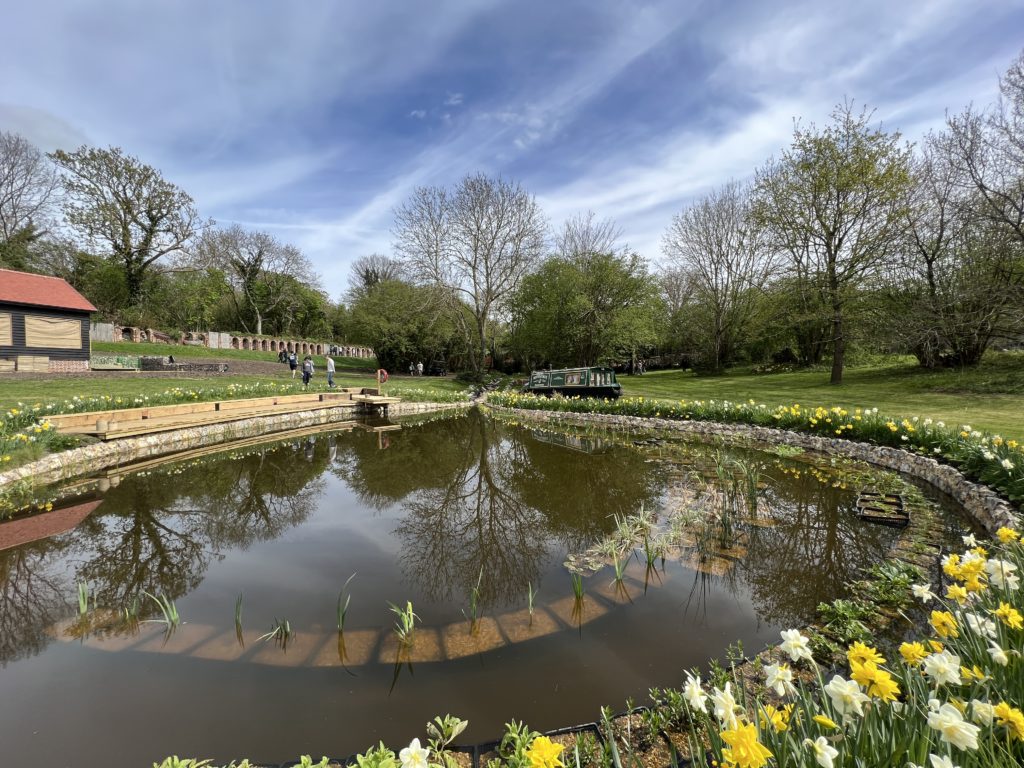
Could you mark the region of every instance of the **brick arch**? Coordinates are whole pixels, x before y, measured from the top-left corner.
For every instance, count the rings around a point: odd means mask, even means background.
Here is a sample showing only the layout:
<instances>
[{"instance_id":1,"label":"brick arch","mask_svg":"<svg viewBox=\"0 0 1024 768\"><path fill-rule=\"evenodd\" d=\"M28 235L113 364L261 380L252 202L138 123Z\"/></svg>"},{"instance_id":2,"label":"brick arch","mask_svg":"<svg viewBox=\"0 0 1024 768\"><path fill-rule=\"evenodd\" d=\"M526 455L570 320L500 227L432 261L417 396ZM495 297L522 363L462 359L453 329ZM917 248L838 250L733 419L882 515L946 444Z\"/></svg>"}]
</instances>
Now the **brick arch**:
<instances>
[{"instance_id":1,"label":"brick arch","mask_svg":"<svg viewBox=\"0 0 1024 768\"><path fill-rule=\"evenodd\" d=\"M315 347L315 354L320 355L324 354L323 353L323 345L321 344L316 344Z\"/></svg>"},{"instance_id":2,"label":"brick arch","mask_svg":"<svg viewBox=\"0 0 1024 768\"><path fill-rule=\"evenodd\" d=\"M277 340L270 340L269 343L269 350L273 352L279 351L278 350L277 344L278 344Z\"/></svg>"},{"instance_id":3,"label":"brick arch","mask_svg":"<svg viewBox=\"0 0 1024 768\"><path fill-rule=\"evenodd\" d=\"M239 338L235 336L231 336L230 345L232 349L240 349L241 347Z\"/></svg>"}]
</instances>

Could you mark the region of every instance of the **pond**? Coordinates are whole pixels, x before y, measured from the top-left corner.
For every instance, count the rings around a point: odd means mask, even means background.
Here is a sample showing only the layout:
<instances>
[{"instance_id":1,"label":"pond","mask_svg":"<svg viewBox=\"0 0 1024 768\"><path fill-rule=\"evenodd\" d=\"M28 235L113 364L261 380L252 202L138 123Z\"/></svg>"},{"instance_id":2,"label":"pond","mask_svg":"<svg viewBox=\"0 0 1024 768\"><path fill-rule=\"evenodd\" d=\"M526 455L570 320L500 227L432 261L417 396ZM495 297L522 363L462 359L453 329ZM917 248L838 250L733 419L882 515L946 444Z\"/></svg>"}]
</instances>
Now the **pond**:
<instances>
[{"instance_id":1,"label":"pond","mask_svg":"<svg viewBox=\"0 0 1024 768\"><path fill-rule=\"evenodd\" d=\"M778 640L778 630L807 622L819 601L841 596L844 582L884 555L897 533L857 520L856 488L867 483L901 485L894 476L807 456L537 428L472 411L403 422L400 430L321 431L96 478L64 488L54 513L0 525L0 738L5 765L146 765L168 754L281 761L305 752L342 756L381 740L397 748L422 733L428 718L449 712L471 720L461 742L494 739L513 716L541 730L594 720L603 703L620 709L627 695L643 700L649 687L679 684L685 668L704 666L738 640L749 653ZM391 605L417 614L411 643L400 642ZM172 601L181 624L165 624L161 600ZM347 604L343 633L338 632L339 610ZM579 574L580 599L567 563Z\"/></svg>"}]
</instances>

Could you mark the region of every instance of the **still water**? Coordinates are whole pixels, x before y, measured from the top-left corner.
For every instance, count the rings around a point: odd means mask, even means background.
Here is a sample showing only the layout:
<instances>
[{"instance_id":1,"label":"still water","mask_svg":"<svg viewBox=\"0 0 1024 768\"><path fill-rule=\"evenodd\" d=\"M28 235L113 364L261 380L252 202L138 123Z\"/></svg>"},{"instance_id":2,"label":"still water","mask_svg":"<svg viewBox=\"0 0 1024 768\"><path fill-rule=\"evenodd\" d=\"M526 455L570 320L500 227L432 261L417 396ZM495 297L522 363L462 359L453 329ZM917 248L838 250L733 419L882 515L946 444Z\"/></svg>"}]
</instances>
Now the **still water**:
<instances>
[{"instance_id":1,"label":"still water","mask_svg":"<svg viewBox=\"0 0 1024 768\"><path fill-rule=\"evenodd\" d=\"M842 584L883 554L896 534L855 518L855 490L842 475L798 458L746 451L742 460L758 469L758 521L736 521L727 553L703 561L694 554L702 545L688 532L649 569L639 543L618 583L610 561L584 577L584 600L575 600L565 558L607 540L620 520L643 509L663 528L671 513L707 497L709 449L633 445L629 439L563 434L511 424L474 412L404 423L398 432L322 432L126 473L120 479L84 485L64 502L66 531L14 546L25 527L0 533L0 626L0 763L7 765L148 765L168 754L281 761L305 753L342 756L381 740L397 748L422 733L427 719L449 712L470 719L463 743L494 739L513 716L540 730L596 719L602 703L620 710L627 695L643 700L649 687L679 684L684 670L720 656L734 640L751 652L778 640L778 630L806 622L819 601L842 595ZM412 647L401 649L389 603L403 608L409 601L418 617ZM147 593L172 599L183 623L171 633L160 622L125 620L125 609L144 620L162 616ZM342 636L337 629L339 597L345 583L350 597ZM80 618L78 584L89 587L89 610ZM286 620L293 635L259 639ZM536 591L532 617L526 594Z\"/></svg>"}]
</instances>

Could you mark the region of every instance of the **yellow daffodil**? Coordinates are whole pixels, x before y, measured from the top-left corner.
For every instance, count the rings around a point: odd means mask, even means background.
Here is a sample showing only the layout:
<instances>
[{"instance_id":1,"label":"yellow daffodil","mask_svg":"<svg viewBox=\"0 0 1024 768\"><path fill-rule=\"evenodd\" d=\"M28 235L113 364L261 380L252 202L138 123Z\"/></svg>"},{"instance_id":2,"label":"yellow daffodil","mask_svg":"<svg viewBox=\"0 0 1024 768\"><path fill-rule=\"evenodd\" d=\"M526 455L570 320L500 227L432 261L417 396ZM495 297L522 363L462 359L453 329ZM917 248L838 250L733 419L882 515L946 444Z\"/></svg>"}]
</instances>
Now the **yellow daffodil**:
<instances>
[{"instance_id":1,"label":"yellow daffodil","mask_svg":"<svg viewBox=\"0 0 1024 768\"><path fill-rule=\"evenodd\" d=\"M1019 629L1024 628L1024 617L1016 608L1005 602L1000 602L998 609L991 612L1011 629Z\"/></svg>"},{"instance_id":2,"label":"yellow daffodil","mask_svg":"<svg viewBox=\"0 0 1024 768\"><path fill-rule=\"evenodd\" d=\"M997 530L996 534L1000 541L1004 544L1020 540L1020 535L1016 530L1004 526Z\"/></svg>"},{"instance_id":3,"label":"yellow daffodil","mask_svg":"<svg viewBox=\"0 0 1024 768\"><path fill-rule=\"evenodd\" d=\"M946 593L946 598L956 601L959 605L963 605L967 602L968 592L964 586L957 584L951 584Z\"/></svg>"},{"instance_id":4,"label":"yellow daffodil","mask_svg":"<svg viewBox=\"0 0 1024 768\"><path fill-rule=\"evenodd\" d=\"M531 768L563 768L564 764L560 761L559 756L563 750L563 746L552 742L548 736L538 736L531 743L525 753L530 762Z\"/></svg>"},{"instance_id":5,"label":"yellow daffodil","mask_svg":"<svg viewBox=\"0 0 1024 768\"><path fill-rule=\"evenodd\" d=\"M774 754L758 741L758 734L755 725L738 723L736 727L720 732L721 740L730 746L722 750L722 758L738 768L762 768Z\"/></svg>"},{"instance_id":6,"label":"yellow daffodil","mask_svg":"<svg viewBox=\"0 0 1024 768\"><path fill-rule=\"evenodd\" d=\"M834 730L838 729L838 725L830 718L825 715L818 714L812 718L814 722L829 730Z\"/></svg>"},{"instance_id":7,"label":"yellow daffodil","mask_svg":"<svg viewBox=\"0 0 1024 768\"><path fill-rule=\"evenodd\" d=\"M900 645L899 651L905 662L909 665L915 665L921 662L928 654L922 643L918 642L905 642Z\"/></svg>"},{"instance_id":8,"label":"yellow daffodil","mask_svg":"<svg viewBox=\"0 0 1024 768\"><path fill-rule=\"evenodd\" d=\"M958 626L956 620L950 612L946 611L931 611L930 623L938 635L943 638L951 637L955 638L959 637Z\"/></svg>"},{"instance_id":9,"label":"yellow daffodil","mask_svg":"<svg viewBox=\"0 0 1024 768\"><path fill-rule=\"evenodd\" d=\"M1017 740L1024 741L1024 715L1019 708L1010 706L1007 702L1003 701L993 707L993 713L999 725L1007 729L1011 738Z\"/></svg>"},{"instance_id":10,"label":"yellow daffodil","mask_svg":"<svg viewBox=\"0 0 1024 768\"><path fill-rule=\"evenodd\" d=\"M764 706L760 718L761 728L767 728L769 723L775 732L783 732L788 730L789 719L793 709L793 705L789 704L781 708L777 708L771 705Z\"/></svg>"},{"instance_id":11,"label":"yellow daffodil","mask_svg":"<svg viewBox=\"0 0 1024 768\"><path fill-rule=\"evenodd\" d=\"M875 649L857 640L850 646L847 652L847 659L851 666L863 664L866 662L871 662L878 665L887 663L884 657Z\"/></svg>"}]
</instances>

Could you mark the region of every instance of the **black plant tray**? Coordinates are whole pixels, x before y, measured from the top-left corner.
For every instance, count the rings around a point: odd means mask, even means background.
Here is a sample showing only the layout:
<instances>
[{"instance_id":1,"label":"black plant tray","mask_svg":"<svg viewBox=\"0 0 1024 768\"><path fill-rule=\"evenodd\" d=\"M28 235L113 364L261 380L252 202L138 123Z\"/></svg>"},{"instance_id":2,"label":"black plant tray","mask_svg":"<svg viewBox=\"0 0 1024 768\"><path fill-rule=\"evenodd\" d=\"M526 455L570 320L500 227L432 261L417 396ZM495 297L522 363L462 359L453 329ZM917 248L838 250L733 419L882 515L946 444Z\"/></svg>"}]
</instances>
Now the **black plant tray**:
<instances>
[{"instance_id":1,"label":"black plant tray","mask_svg":"<svg viewBox=\"0 0 1024 768\"><path fill-rule=\"evenodd\" d=\"M868 522L897 527L905 527L909 522L909 513L904 504L902 496L898 494L886 494L871 490L862 490L856 502L858 518Z\"/></svg>"}]
</instances>

